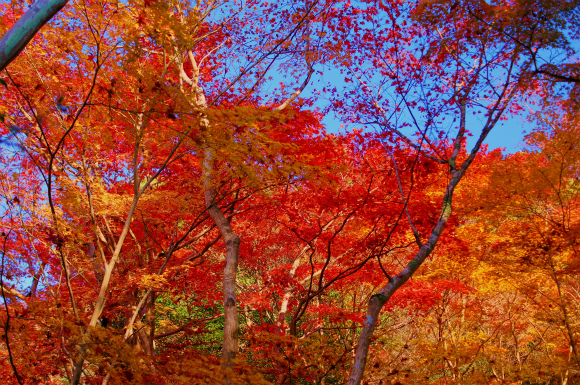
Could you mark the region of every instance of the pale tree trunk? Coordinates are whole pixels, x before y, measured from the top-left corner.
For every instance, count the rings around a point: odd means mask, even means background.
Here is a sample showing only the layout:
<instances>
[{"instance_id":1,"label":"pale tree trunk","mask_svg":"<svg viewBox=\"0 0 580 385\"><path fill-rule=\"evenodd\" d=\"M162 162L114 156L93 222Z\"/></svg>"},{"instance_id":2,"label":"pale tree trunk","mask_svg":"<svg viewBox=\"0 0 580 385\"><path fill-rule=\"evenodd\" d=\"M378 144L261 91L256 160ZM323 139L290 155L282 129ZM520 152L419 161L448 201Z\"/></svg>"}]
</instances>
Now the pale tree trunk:
<instances>
[{"instance_id":1,"label":"pale tree trunk","mask_svg":"<svg viewBox=\"0 0 580 385\"><path fill-rule=\"evenodd\" d=\"M236 296L236 279L239 255L240 238L233 230L230 222L218 206L217 195L214 183L214 164L216 157L216 151L207 141L202 164L205 206L209 216L218 228L221 236L226 245L225 264L223 282L224 318L224 334L222 346L222 358L226 367L231 367L231 361L236 357L238 349L238 320ZM198 63L195 58L193 51L189 50L187 55L192 67L192 77L187 76L183 68L183 63L180 64L180 77L186 84L190 85L195 94L195 103L202 112L200 124L202 131L208 131L211 125L205 113L208 107L203 88L199 85L200 73Z\"/></svg>"},{"instance_id":2,"label":"pale tree trunk","mask_svg":"<svg viewBox=\"0 0 580 385\"><path fill-rule=\"evenodd\" d=\"M289 302L291 298L293 292L293 288L290 284L285 289L280 305L280 309L277 317L276 326L276 334L281 335L286 331L287 327L285 319L288 309ZM310 246L305 246L300 252L294 261L292 266L288 274L290 278L294 278L296 271L300 265L302 261L302 257L306 252Z\"/></svg>"},{"instance_id":3,"label":"pale tree trunk","mask_svg":"<svg viewBox=\"0 0 580 385\"><path fill-rule=\"evenodd\" d=\"M124 241L128 233L133 214L136 208L139 197L142 193L142 191L138 191L135 195L123 228L116 245L112 258L105 266L105 270L100 289L89 325L91 327L97 326L100 317L104 309L109 285L113 271L119 258ZM75 364L71 385L75 385L79 384L81 378L83 365L84 364L86 349L86 343L88 339L88 329L81 338L80 351L79 358Z\"/></svg>"},{"instance_id":4,"label":"pale tree trunk","mask_svg":"<svg viewBox=\"0 0 580 385\"><path fill-rule=\"evenodd\" d=\"M384 305L391 297L416 271L431 253L435 247L444 228L451 215L452 209L452 199L454 190L474 158L476 151L472 153L458 171L455 165L455 161L460 149L456 149L449 160L452 176L448 184L443 200L442 209L437 223L433 229L426 243L422 244L417 232L417 242L420 246L418 251L414 257L400 273L393 277L388 276L389 280L387 285L382 288L378 294L372 296L369 302L367 312L357 346L355 356L353 367L348 381L348 385L359 385L362 379L367 359L370 342L373 333L376 327L381 309ZM480 138L476 147L478 148L486 135L482 134L483 138ZM462 129L458 135L463 136L464 129Z\"/></svg>"},{"instance_id":5,"label":"pale tree trunk","mask_svg":"<svg viewBox=\"0 0 580 385\"><path fill-rule=\"evenodd\" d=\"M125 239L130 232L130 228L137 205L141 197L151 184L167 166L173 156L175 151L181 144L182 139L175 144L172 150L156 173L141 186L142 181L139 176L138 165L138 161L140 144L145 128L148 123L143 114L139 115L139 123L136 127L136 132L133 159L133 199L125 220L122 230L117 240L111 257L108 263L103 257L104 267L104 271L99 292L89 324L90 327L96 327L106 304L109 287L114 270L120 258ZM90 329L86 329L81 337L79 357L74 366L73 376L70 382L71 385L75 385L79 384L83 371L83 367ZM137 307L142 306L144 301L152 290L150 288L147 293ZM163 73L161 79L166 75Z\"/></svg>"},{"instance_id":6,"label":"pale tree trunk","mask_svg":"<svg viewBox=\"0 0 580 385\"><path fill-rule=\"evenodd\" d=\"M461 150L461 143L466 131L466 102L470 89L466 90L459 105L460 117L460 125L458 133L454 141L453 152L449 158L441 163L449 165L451 177L446 188L438 221L432 230L427 242L422 243L420 237L409 216L409 221L417 242L419 249L413 258L401 272L393 277L388 277L389 282L382 288L378 294L372 296L368 305L368 309L356 349L355 357L347 385L360 385L362 380L367 359L371 337L377 325L379 314L383 306L400 287L417 271L434 249L451 215L453 192L474 160L488 134L497 123L515 94L517 87L510 87L510 81L509 76L498 99L487 115L487 120L475 145L463 163L458 167L457 160ZM400 180L397 172L397 176L400 186Z\"/></svg>"},{"instance_id":7,"label":"pale tree trunk","mask_svg":"<svg viewBox=\"0 0 580 385\"><path fill-rule=\"evenodd\" d=\"M0 40L0 72L20 53L39 30L45 24L59 11L68 3L68 0L37 0L30 8Z\"/></svg>"},{"instance_id":8,"label":"pale tree trunk","mask_svg":"<svg viewBox=\"0 0 580 385\"><path fill-rule=\"evenodd\" d=\"M285 320L288 310L288 306L292 295L294 291L293 287L289 284L285 289L284 294L280 303L280 309L277 317L276 324L276 332L278 335L282 335L282 333L286 332L287 328L286 320ZM311 247L309 244L303 247L294 260L293 264L288 274L289 277L293 279L297 270L300 266L302 262L303 257L306 253ZM326 222L326 224L320 228L320 235L324 231L328 229L336 220L338 216Z\"/></svg>"},{"instance_id":9,"label":"pale tree trunk","mask_svg":"<svg viewBox=\"0 0 580 385\"><path fill-rule=\"evenodd\" d=\"M202 172L205 206L209 216L218 228L226 246L225 264L223 282L224 318L224 334L222 348L222 358L227 368L231 366L231 361L235 358L238 351L238 315L236 297L236 280L241 239L233 230L230 222L219 207L214 181L214 163L216 159L216 150L206 140L202 164ZM211 124L207 116L206 112L209 107L202 87L200 83L200 63L196 60L194 51L190 49L186 53L192 68L191 78L185 71L183 60L178 59L181 84L190 86L195 98L192 104L201 114L200 127L202 131L209 131ZM305 79L301 86L273 111L281 111L288 107L301 93L309 82L311 77L314 72L309 57L305 57L309 68ZM294 31L306 21L310 13L318 2L314 1L292 31ZM220 95L240 80L236 78ZM293 33L287 36L284 40L292 38ZM264 55L259 61L266 59L268 55ZM282 42L279 42L275 47L279 47Z\"/></svg>"},{"instance_id":10,"label":"pale tree trunk","mask_svg":"<svg viewBox=\"0 0 580 385\"><path fill-rule=\"evenodd\" d=\"M373 333L376 327L381 309L396 291L400 287L408 280L428 256L432 251L451 213L451 201L449 197L448 201L445 205L447 209L443 211L445 214L441 219L433 231L427 243L421 247L419 251L413 259L405 268L401 273L391 278L388 284L377 294L372 296L369 302L367 312L357 346L353 367L348 381L348 385L359 385L362 379L367 359L370 342Z\"/></svg>"}]
</instances>

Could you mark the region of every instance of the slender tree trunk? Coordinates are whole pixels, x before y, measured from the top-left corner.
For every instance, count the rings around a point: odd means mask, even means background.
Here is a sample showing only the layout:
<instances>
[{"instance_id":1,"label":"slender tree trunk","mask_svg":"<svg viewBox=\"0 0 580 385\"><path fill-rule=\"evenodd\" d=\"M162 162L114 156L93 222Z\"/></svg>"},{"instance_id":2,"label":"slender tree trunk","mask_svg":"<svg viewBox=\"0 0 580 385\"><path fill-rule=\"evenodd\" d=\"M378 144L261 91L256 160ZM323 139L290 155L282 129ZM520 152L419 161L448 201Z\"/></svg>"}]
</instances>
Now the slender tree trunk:
<instances>
[{"instance_id":1,"label":"slender tree trunk","mask_svg":"<svg viewBox=\"0 0 580 385\"><path fill-rule=\"evenodd\" d=\"M389 283L377 294L371 297L363 326L358 342L353 367L348 381L348 385L359 385L362 379L367 359L371 338L376 327L380 311L384 305L398 289L408 280L427 258L433 250L451 214L451 206L453 193L455 188L464 174L467 165L464 165L460 171L453 170L451 179L448 185L443 201L442 209L439 221L433 229L428 241L420 247L416 255L399 274L389 279Z\"/></svg>"},{"instance_id":2,"label":"slender tree trunk","mask_svg":"<svg viewBox=\"0 0 580 385\"><path fill-rule=\"evenodd\" d=\"M222 357L227 367L231 366L231 362L236 356L238 349L238 319L236 297L236 279L239 254L240 238L233 230L229 221L217 205L217 196L214 183L214 164L216 156L215 149L206 143L202 165L202 176L204 187L204 194L205 204L208 214L218 228L226 246L226 257L223 282L224 316L224 333L222 349ZM184 71L183 64L180 64L180 74L182 81L191 86L195 94L196 104L203 112L208 106L203 89L199 86L200 75L198 63L192 50L188 50L187 54L193 70L191 79ZM210 127L210 123L204 112L200 122L200 128L204 131Z\"/></svg>"},{"instance_id":3,"label":"slender tree trunk","mask_svg":"<svg viewBox=\"0 0 580 385\"><path fill-rule=\"evenodd\" d=\"M564 325L567 331L571 349L575 358L576 363L580 368L580 360L574 337L574 333L572 329L569 321L569 317L564 297L562 293L561 284L558 278L557 273L551 253L550 255L549 253L550 265L552 272L553 278L557 287L558 294L560 301L559 305L563 313L563 317Z\"/></svg>"},{"instance_id":4,"label":"slender tree trunk","mask_svg":"<svg viewBox=\"0 0 580 385\"><path fill-rule=\"evenodd\" d=\"M235 358L238 351L238 318L236 296L236 279L238 263L240 242L240 238L233 230L230 223L218 206L216 200L216 193L213 180L214 170L215 150L208 147L205 151L203 165L203 175L205 203L209 215L218 228L226 246L225 264L223 282L224 316L224 334L222 348L222 358L224 359L226 366L230 366L232 360Z\"/></svg>"},{"instance_id":5,"label":"slender tree trunk","mask_svg":"<svg viewBox=\"0 0 580 385\"><path fill-rule=\"evenodd\" d=\"M285 318L287 314L289 302L293 293L293 289L291 285L288 285L285 289L280 305L280 309L277 317L276 326L276 334L281 335L286 331L287 327L286 323ZM296 257L290 270L288 274L290 278L294 278L296 271L300 265L302 260L302 257L308 248L310 246L305 246L300 252L298 256Z\"/></svg>"},{"instance_id":6,"label":"slender tree trunk","mask_svg":"<svg viewBox=\"0 0 580 385\"><path fill-rule=\"evenodd\" d=\"M427 242L421 244L420 235L414 231L419 249L414 257L400 273L393 277L388 276L389 282L378 294L373 296L369 302L368 310L357 346L353 367L347 385L360 385L366 364L371 337L376 327L380 310L396 291L400 287L409 279L422 264L434 249L451 215L453 192L474 160L489 132L496 125L519 88L510 86L511 78L508 76L498 99L495 104L489 111L485 125L475 145L463 163L459 167L457 160L462 148L461 144L466 131L466 102L470 89L466 90L459 105L460 117L460 128L454 141L453 152L445 163L449 165L451 177L447 185L443 200L438 222L433 228ZM515 57L511 60L513 65Z\"/></svg>"},{"instance_id":7,"label":"slender tree trunk","mask_svg":"<svg viewBox=\"0 0 580 385\"><path fill-rule=\"evenodd\" d=\"M31 286L30 293L30 298L36 298L37 290L40 278L43 274L46 263L43 262L40 267L39 271L33 276L33 282Z\"/></svg>"},{"instance_id":8,"label":"slender tree trunk","mask_svg":"<svg viewBox=\"0 0 580 385\"><path fill-rule=\"evenodd\" d=\"M68 3L68 0L37 0L28 10L0 40L0 72L20 53L39 30L45 24L59 11Z\"/></svg>"}]
</instances>

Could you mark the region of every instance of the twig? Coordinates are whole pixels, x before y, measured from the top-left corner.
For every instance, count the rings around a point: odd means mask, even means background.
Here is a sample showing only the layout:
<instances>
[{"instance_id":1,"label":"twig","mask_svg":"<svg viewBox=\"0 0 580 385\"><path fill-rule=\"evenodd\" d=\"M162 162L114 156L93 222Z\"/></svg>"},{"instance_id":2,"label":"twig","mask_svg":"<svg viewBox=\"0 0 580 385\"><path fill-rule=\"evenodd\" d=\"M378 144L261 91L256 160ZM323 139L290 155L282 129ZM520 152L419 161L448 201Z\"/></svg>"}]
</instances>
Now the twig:
<instances>
[{"instance_id":1,"label":"twig","mask_svg":"<svg viewBox=\"0 0 580 385\"><path fill-rule=\"evenodd\" d=\"M7 316L5 324L4 323L5 341L9 356L9 360L17 380L20 385L23 385L23 383L18 372L13 360L12 352L10 346L8 333L9 329L10 316L7 302L3 289L1 292ZM6 244L11 232L11 229L4 237L2 252L2 257L0 273L0 286L4 287L3 279L4 273L4 263L6 251Z\"/></svg>"}]
</instances>

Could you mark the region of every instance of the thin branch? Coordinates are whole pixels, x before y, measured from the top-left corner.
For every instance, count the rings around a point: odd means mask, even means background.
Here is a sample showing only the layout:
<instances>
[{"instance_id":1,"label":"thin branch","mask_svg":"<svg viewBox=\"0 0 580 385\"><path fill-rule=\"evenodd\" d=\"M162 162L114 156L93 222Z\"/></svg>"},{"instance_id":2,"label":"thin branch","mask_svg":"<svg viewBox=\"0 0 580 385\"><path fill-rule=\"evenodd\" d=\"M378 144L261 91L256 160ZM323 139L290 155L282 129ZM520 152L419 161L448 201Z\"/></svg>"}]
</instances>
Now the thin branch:
<instances>
[{"instance_id":1,"label":"thin branch","mask_svg":"<svg viewBox=\"0 0 580 385\"><path fill-rule=\"evenodd\" d=\"M4 325L4 334L6 346L8 351L9 359L12 368L17 380L20 385L24 385L22 381L15 365L9 340L9 336L10 320L11 317L9 311L7 300L4 293L4 290L2 290L2 296L5 308L6 314L6 321ZM4 287L3 279L4 275L4 264L6 252L6 247L7 241L12 231L9 231L4 237L2 252L2 257L0 275L0 286Z\"/></svg>"}]
</instances>

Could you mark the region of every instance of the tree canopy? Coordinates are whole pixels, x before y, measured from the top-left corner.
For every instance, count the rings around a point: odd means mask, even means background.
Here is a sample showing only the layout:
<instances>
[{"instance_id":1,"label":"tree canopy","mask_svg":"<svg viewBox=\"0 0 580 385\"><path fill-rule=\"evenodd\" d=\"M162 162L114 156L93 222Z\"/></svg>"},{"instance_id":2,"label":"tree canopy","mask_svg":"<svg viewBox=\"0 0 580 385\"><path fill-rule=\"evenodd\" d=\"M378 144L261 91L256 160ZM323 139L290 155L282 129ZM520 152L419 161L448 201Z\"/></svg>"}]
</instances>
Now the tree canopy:
<instances>
[{"instance_id":1,"label":"tree canopy","mask_svg":"<svg viewBox=\"0 0 580 385\"><path fill-rule=\"evenodd\" d=\"M28 4L0 3L0 34L15 44L3 50L0 92L0 289L2 296L0 316L0 377L7 383L30 384L362 384L567 384L580 380L579 332L578 193L578 68L579 4L574 1L359 1L309 0L304 2L141 0L78 0L71 2L37 2L27 14ZM486 136L514 117L527 119L531 128L524 150L508 155L486 149ZM331 133L320 121L330 113L357 128ZM55 7L53 12L34 17L44 5Z\"/></svg>"}]
</instances>

